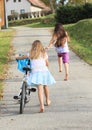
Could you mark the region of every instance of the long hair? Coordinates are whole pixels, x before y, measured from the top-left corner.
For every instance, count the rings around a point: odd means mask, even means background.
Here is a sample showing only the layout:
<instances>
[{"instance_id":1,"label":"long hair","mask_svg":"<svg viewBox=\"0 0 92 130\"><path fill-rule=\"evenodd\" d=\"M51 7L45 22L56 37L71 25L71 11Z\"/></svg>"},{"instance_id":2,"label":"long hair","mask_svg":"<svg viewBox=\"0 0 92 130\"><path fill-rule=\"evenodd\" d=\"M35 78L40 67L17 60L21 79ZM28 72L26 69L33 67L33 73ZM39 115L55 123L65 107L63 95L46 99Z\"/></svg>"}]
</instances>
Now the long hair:
<instances>
[{"instance_id":1,"label":"long hair","mask_svg":"<svg viewBox=\"0 0 92 130\"><path fill-rule=\"evenodd\" d=\"M60 23L59 23L55 25L54 34L55 36L56 34L57 40L55 44L55 47L59 47L64 45L65 41L66 36L67 38L66 32L62 24Z\"/></svg>"},{"instance_id":2,"label":"long hair","mask_svg":"<svg viewBox=\"0 0 92 130\"><path fill-rule=\"evenodd\" d=\"M39 58L40 54L44 59L45 54L45 50L42 44L39 40L35 40L32 44L32 47L30 51L30 59L35 59Z\"/></svg>"}]
</instances>

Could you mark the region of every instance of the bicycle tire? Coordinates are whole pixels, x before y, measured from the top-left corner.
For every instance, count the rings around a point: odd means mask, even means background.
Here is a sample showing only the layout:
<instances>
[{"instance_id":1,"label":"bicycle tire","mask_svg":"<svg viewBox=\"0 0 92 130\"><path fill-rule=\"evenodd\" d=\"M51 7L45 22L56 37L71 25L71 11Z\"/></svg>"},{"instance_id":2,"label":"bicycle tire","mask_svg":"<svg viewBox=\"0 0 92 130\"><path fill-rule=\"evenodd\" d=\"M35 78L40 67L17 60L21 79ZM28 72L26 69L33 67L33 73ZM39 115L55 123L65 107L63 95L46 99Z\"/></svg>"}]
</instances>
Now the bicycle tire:
<instances>
[{"instance_id":1,"label":"bicycle tire","mask_svg":"<svg viewBox=\"0 0 92 130\"><path fill-rule=\"evenodd\" d=\"M26 82L23 82L22 87L21 97L20 102L20 114L22 114L23 113L26 101L25 102L26 98Z\"/></svg>"}]
</instances>

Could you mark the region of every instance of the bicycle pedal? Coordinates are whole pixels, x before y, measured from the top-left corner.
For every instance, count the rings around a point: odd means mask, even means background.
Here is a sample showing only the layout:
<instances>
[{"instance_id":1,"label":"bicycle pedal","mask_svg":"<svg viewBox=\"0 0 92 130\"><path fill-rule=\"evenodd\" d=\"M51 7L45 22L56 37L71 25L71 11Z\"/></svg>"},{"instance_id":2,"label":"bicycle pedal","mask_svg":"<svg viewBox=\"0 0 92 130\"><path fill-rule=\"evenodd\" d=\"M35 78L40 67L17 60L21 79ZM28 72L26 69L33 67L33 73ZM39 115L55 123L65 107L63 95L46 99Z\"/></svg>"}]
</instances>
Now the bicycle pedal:
<instances>
[{"instance_id":1,"label":"bicycle pedal","mask_svg":"<svg viewBox=\"0 0 92 130\"><path fill-rule=\"evenodd\" d=\"M28 90L32 91L30 92L36 92L36 88L32 88Z\"/></svg>"},{"instance_id":2,"label":"bicycle pedal","mask_svg":"<svg viewBox=\"0 0 92 130\"><path fill-rule=\"evenodd\" d=\"M21 98L18 96L15 96L12 98L17 100Z\"/></svg>"}]
</instances>

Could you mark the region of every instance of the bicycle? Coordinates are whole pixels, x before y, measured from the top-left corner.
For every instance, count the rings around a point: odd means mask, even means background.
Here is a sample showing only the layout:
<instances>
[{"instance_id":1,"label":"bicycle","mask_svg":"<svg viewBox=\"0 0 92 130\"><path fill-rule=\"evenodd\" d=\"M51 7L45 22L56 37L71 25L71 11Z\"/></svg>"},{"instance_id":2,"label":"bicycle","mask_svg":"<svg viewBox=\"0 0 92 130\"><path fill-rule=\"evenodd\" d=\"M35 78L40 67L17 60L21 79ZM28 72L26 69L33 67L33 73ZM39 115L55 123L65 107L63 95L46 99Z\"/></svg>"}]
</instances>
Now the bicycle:
<instances>
[{"instance_id":1,"label":"bicycle","mask_svg":"<svg viewBox=\"0 0 92 130\"><path fill-rule=\"evenodd\" d=\"M27 84L27 80L28 72L30 73L31 71L30 64L30 60L28 60L28 62L27 66L22 68L22 69L24 72L23 83L22 84L21 91L19 97L19 98L17 97L19 96L14 96L14 100L15 99L19 99L20 106L20 112L18 113L22 114L24 111L25 104L29 101L28 100L27 98L30 94L30 92L35 92L36 90L36 88L29 88Z\"/></svg>"}]
</instances>

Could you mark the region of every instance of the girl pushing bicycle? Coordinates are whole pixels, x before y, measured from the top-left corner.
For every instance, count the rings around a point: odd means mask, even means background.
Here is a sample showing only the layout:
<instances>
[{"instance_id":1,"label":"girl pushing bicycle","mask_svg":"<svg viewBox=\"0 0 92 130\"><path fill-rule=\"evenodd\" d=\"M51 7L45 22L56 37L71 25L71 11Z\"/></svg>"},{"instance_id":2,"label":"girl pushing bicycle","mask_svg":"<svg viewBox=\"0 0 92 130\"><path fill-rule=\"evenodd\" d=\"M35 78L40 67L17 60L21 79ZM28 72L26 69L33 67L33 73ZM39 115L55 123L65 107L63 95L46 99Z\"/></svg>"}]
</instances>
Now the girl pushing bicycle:
<instances>
[{"instance_id":1,"label":"girl pushing bicycle","mask_svg":"<svg viewBox=\"0 0 92 130\"><path fill-rule=\"evenodd\" d=\"M16 59L24 59L29 58L31 63L31 67L32 71L31 71L29 76L27 78L27 84L33 86L37 86L38 90L38 96L40 104L40 113L43 113L44 111L44 100L43 91L46 97L46 104L47 106L50 105L51 102L49 98L49 92L48 85L54 84L56 82L53 77L49 70L48 69L48 56L42 44L39 40L37 40L33 42L30 52L26 55L22 56L18 56L17 54Z\"/></svg>"}]
</instances>

